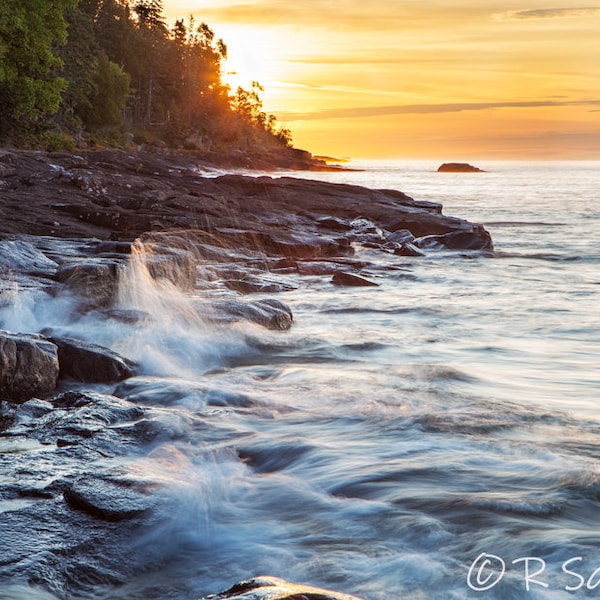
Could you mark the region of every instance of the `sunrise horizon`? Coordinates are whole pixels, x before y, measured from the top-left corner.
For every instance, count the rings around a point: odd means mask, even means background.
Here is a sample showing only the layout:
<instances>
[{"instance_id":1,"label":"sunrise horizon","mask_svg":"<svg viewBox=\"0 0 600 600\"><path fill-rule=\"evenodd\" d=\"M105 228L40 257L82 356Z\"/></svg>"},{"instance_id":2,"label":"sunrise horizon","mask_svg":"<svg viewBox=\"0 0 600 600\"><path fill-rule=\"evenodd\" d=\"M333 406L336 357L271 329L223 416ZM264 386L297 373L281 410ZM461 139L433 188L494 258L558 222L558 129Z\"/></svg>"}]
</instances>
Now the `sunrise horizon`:
<instances>
[{"instance_id":1,"label":"sunrise horizon","mask_svg":"<svg viewBox=\"0 0 600 600\"><path fill-rule=\"evenodd\" d=\"M583 160L600 159L600 92L598 86L600 42L596 33L600 17L600 7L549 7L544 0L514 1L486 0L473 6L459 6L446 0L431 6L425 3L406 2L399 6L379 0L366 7L351 3L342 10L320 0L311 0L292 7L277 0L231 0L217 4L198 0L164 0L164 12L169 23L193 15L197 22L206 22L227 45L229 54L223 79L234 89L258 80L264 88L264 108L292 132L294 145L317 154L357 158L454 156L496 159L513 158Z\"/></svg>"}]
</instances>

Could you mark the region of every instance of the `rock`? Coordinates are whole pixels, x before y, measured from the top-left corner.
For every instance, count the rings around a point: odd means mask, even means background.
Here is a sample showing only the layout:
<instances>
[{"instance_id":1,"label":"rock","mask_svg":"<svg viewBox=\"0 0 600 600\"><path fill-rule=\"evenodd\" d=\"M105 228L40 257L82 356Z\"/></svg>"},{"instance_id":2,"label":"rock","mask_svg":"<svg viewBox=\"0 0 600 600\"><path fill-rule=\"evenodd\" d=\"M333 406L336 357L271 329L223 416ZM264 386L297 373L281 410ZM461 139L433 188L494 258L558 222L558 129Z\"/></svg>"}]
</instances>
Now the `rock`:
<instances>
[{"instance_id":1,"label":"rock","mask_svg":"<svg viewBox=\"0 0 600 600\"><path fill-rule=\"evenodd\" d=\"M69 378L84 382L101 382L108 383L120 381L134 375L134 364L107 348L78 339L69 337L54 337L50 340L58 349L58 357L61 378Z\"/></svg>"},{"instance_id":2,"label":"rock","mask_svg":"<svg viewBox=\"0 0 600 600\"><path fill-rule=\"evenodd\" d=\"M12 166L0 163L0 178L6 178L11 177L17 174L17 169Z\"/></svg>"},{"instance_id":3,"label":"rock","mask_svg":"<svg viewBox=\"0 0 600 600\"><path fill-rule=\"evenodd\" d=\"M58 267L57 263L50 259L32 244L23 240L4 240L0 242L0 273L4 273L8 271L18 271L24 273L36 275L50 276L55 274Z\"/></svg>"},{"instance_id":4,"label":"rock","mask_svg":"<svg viewBox=\"0 0 600 600\"><path fill-rule=\"evenodd\" d=\"M325 217L321 217L316 220L319 227L333 231L350 231L354 228L342 219L335 217L327 216Z\"/></svg>"},{"instance_id":5,"label":"rock","mask_svg":"<svg viewBox=\"0 0 600 600\"><path fill-rule=\"evenodd\" d=\"M95 476L90 476L78 480L68 486L64 491L64 499L71 508L85 513L95 518L112 522L117 522L130 519L148 513L154 505L152 498L140 491L136 485L129 481Z\"/></svg>"},{"instance_id":6,"label":"rock","mask_svg":"<svg viewBox=\"0 0 600 600\"><path fill-rule=\"evenodd\" d=\"M234 322L240 320L247 320L258 324L268 329L275 330L286 330L291 328L293 321L293 317L291 309L283 303L274 299L265 299L252 302L244 302L233 300L220 301L212 304L210 308L213 312L213 318L217 321Z\"/></svg>"},{"instance_id":7,"label":"rock","mask_svg":"<svg viewBox=\"0 0 600 600\"><path fill-rule=\"evenodd\" d=\"M386 236L385 241L387 243L395 243L401 245L405 243L414 243L415 237L409 230L405 229L399 229Z\"/></svg>"},{"instance_id":8,"label":"rock","mask_svg":"<svg viewBox=\"0 0 600 600\"><path fill-rule=\"evenodd\" d=\"M436 170L439 172L484 172L483 170L476 167L467 163L458 163L452 162L450 163L444 163Z\"/></svg>"},{"instance_id":9,"label":"rock","mask_svg":"<svg viewBox=\"0 0 600 600\"><path fill-rule=\"evenodd\" d=\"M37 396L46 396L52 393L55 389L59 373L59 365L57 347L46 339L38 335L15 334L7 332L0 332L0 399L18 402L22 402Z\"/></svg>"},{"instance_id":10,"label":"rock","mask_svg":"<svg viewBox=\"0 0 600 600\"><path fill-rule=\"evenodd\" d=\"M88 300L101 307L105 307L112 304L116 296L118 285L118 264L115 260L103 259L89 259L73 264L63 265L58 271L57 276L58 281L65 284L76 294Z\"/></svg>"},{"instance_id":11,"label":"rock","mask_svg":"<svg viewBox=\"0 0 600 600\"><path fill-rule=\"evenodd\" d=\"M202 600L215 600L219 599L228 600L359 600L357 597L313 587L290 583L278 578L264 576L250 579L238 583L228 590L219 594L209 596Z\"/></svg>"},{"instance_id":12,"label":"rock","mask_svg":"<svg viewBox=\"0 0 600 600\"><path fill-rule=\"evenodd\" d=\"M401 256L425 256L425 253L420 250L414 244L406 242L402 244L398 247L394 249L393 254Z\"/></svg>"},{"instance_id":13,"label":"rock","mask_svg":"<svg viewBox=\"0 0 600 600\"><path fill-rule=\"evenodd\" d=\"M373 282L363 277L346 272L337 272L333 277L331 281L332 284L340 286L355 287L359 287L378 286L379 284Z\"/></svg>"},{"instance_id":14,"label":"rock","mask_svg":"<svg viewBox=\"0 0 600 600\"><path fill-rule=\"evenodd\" d=\"M189 252L175 248L166 248L145 254L146 265L149 273L153 279L168 281L183 291L194 291L196 283L196 258Z\"/></svg>"},{"instance_id":15,"label":"rock","mask_svg":"<svg viewBox=\"0 0 600 600\"><path fill-rule=\"evenodd\" d=\"M53 410L53 406L50 402L34 398L19 405L16 410L14 416L16 425L25 425L46 415Z\"/></svg>"},{"instance_id":16,"label":"rock","mask_svg":"<svg viewBox=\"0 0 600 600\"><path fill-rule=\"evenodd\" d=\"M415 244L420 248L430 248L440 246L455 250L484 250L489 251L493 250L493 243L490 234L481 226L474 226L471 231L461 231L453 232L442 235L436 235L426 236L415 240Z\"/></svg>"}]
</instances>

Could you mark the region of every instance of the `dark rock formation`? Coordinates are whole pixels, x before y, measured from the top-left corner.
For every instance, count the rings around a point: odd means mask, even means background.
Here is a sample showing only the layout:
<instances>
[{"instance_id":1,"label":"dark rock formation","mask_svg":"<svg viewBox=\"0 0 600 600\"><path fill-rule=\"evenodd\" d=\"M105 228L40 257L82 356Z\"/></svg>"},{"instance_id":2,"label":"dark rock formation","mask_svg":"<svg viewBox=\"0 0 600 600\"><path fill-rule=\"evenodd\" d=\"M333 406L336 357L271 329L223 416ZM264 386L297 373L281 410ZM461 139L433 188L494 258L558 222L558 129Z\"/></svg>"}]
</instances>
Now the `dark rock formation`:
<instances>
[{"instance_id":1,"label":"dark rock formation","mask_svg":"<svg viewBox=\"0 0 600 600\"><path fill-rule=\"evenodd\" d=\"M69 337L53 337L49 339L58 349L58 357L60 368L60 377L73 379L83 382L103 382L108 383L120 381L134 375L134 364L107 348L78 339Z\"/></svg>"},{"instance_id":2,"label":"dark rock formation","mask_svg":"<svg viewBox=\"0 0 600 600\"><path fill-rule=\"evenodd\" d=\"M378 284L358 275L346 272L336 272L331 281L335 285L341 286L356 287L361 287L378 286Z\"/></svg>"},{"instance_id":3,"label":"dark rock formation","mask_svg":"<svg viewBox=\"0 0 600 600\"><path fill-rule=\"evenodd\" d=\"M406 242L393 249L393 253L396 255L403 256L425 256L425 253L420 250L412 243Z\"/></svg>"},{"instance_id":4,"label":"dark rock formation","mask_svg":"<svg viewBox=\"0 0 600 600\"><path fill-rule=\"evenodd\" d=\"M0 201L5 217L0 223L0 238L22 234L93 238L129 242L149 232L160 233L184 230L197 241L221 247L258 250L270 256L287 256L305 258L352 255L352 241L381 241L385 233L405 229L416 237L471 230L472 224L466 221L442 215L440 204L416 200L399 191L367 189L363 187L289 178L252 177L229 175L213 178L200 178L193 166L194 157L186 155L134 154L104 150L69 157L17 152L9 155L17 175L7 179ZM81 185L81 173L92 176L94 185ZM104 250L123 254L127 247L116 246ZM61 279L68 278L69 273L62 273Z\"/></svg>"},{"instance_id":5,"label":"dark rock formation","mask_svg":"<svg viewBox=\"0 0 600 600\"><path fill-rule=\"evenodd\" d=\"M55 389L59 373L59 365L57 347L41 336L0 332L0 399L18 402L26 401L35 396L46 396L52 393Z\"/></svg>"},{"instance_id":6,"label":"dark rock formation","mask_svg":"<svg viewBox=\"0 0 600 600\"><path fill-rule=\"evenodd\" d=\"M210 305L205 307L207 317L218 322L233 322L241 320L245 320L256 323L268 329L275 330L287 330L292 326L293 318L292 312L290 308L282 302L275 299L264 299L251 302L244 302L233 300L226 300L215 302Z\"/></svg>"},{"instance_id":7,"label":"dark rock formation","mask_svg":"<svg viewBox=\"0 0 600 600\"><path fill-rule=\"evenodd\" d=\"M444 163L438 168L437 172L484 172L483 170L476 167L467 163L460 163L452 162L450 163Z\"/></svg>"},{"instance_id":8,"label":"dark rock formation","mask_svg":"<svg viewBox=\"0 0 600 600\"><path fill-rule=\"evenodd\" d=\"M426 236L414 241L419 248L443 247L454 250L490 250L492 246L491 236L481 225L479 229L475 228L471 231L459 231L441 235L436 235Z\"/></svg>"},{"instance_id":9,"label":"dark rock formation","mask_svg":"<svg viewBox=\"0 0 600 600\"><path fill-rule=\"evenodd\" d=\"M126 480L113 479L109 477L105 478L98 476L90 476L80 479L69 485L64 491L64 499L72 508L83 512L95 518L107 521L116 522L130 519L148 513L153 507L152 499L141 491L135 484Z\"/></svg>"},{"instance_id":10,"label":"dark rock formation","mask_svg":"<svg viewBox=\"0 0 600 600\"><path fill-rule=\"evenodd\" d=\"M112 304L116 296L118 285L118 262L114 260L100 259L87 259L74 264L67 264L58 269L57 280L65 284L75 293L98 307L106 307Z\"/></svg>"},{"instance_id":11,"label":"dark rock formation","mask_svg":"<svg viewBox=\"0 0 600 600\"><path fill-rule=\"evenodd\" d=\"M273 577L257 577L252 579L240 582L228 590L219 594L209 596L203 600L215 600L219 599L228 600L359 600L357 597L313 587L289 583L281 579Z\"/></svg>"}]
</instances>

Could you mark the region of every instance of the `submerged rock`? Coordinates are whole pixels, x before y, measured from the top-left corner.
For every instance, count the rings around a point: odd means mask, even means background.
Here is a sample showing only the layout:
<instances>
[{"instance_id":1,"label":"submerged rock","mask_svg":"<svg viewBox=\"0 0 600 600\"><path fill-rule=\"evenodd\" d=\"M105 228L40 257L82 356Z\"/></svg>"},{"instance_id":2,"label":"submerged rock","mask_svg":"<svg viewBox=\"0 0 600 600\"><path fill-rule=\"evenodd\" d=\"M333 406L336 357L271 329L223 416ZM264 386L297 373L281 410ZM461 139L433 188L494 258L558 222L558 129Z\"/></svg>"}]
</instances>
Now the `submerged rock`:
<instances>
[{"instance_id":1,"label":"submerged rock","mask_svg":"<svg viewBox=\"0 0 600 600\"><path fill-rule=\"evenodd\" d=\"M134 375L134 364L130 361L109 349L102 346L86 342L77 338L65 337L52 337L51 341L58 349L58 359L60 367L60 378L68 377L83 382L103 382L107 383L120 381Z\"/></svg>"},{"instance_id":2,"label":"submerged rock","mask_svg":"<svg viewBox=\"0 0 600 600\"><path fill-rule=\"evenodd\" d=\"M290 583L278 578L277 577L258 577L238 583L228 590L216 595L212 595L200 600L215 600L219 599L228 600L360 600L359 598L349 595L312 587Z\"/></svg>"},{"instance_id":3,"label":"submerged rock","mask_svg":"<svg viewBox=\"0 0 600 600\"><path fill-rule=\"evenodd\" d=\"M331 281L332 284L340 286L355 287L376 287L380 285L361 276L353 274L346 272L336 272Z\"/></svg>"},{"instance_id":4,"label":"submerged rock","mask_svg":"<svg viewBox=\"0 0 600 600\"><path fill-rule=\"evenodd\" d=\"M28 400L35 396L46 396L52 393L55 389L59 374L58 347L41 336L0 332L0 399L21 402Z\"/></svg>"}]
</instances>

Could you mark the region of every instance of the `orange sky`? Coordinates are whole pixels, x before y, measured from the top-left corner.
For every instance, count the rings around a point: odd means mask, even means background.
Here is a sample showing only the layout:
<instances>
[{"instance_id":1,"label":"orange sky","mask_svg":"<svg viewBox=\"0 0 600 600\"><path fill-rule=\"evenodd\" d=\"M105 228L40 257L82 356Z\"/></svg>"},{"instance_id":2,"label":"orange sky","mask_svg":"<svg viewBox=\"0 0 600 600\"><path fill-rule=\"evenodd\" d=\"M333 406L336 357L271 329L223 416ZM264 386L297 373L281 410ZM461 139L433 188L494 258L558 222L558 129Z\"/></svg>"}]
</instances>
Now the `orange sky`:
<instances>
[{"instance_id":1,"label":"orange sky","mask_svg":"<svg viewBox=\"0 0 600 600\"><path fill-rule=\"evenodd\" d=\"M359 158L396 157L454 159L488 158L545 159L600 159L600 6L574 0L359 0L307 0L163 0L168 21L193 14L197 22L206 21L228 46L230 57L227 67L233 87L256 79L264 86L263 105L292 131L295 146L329 156Z\"/></svg>"}]
</instances>

